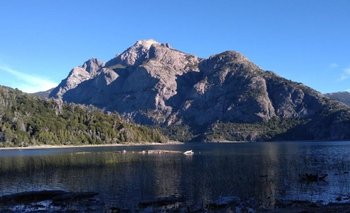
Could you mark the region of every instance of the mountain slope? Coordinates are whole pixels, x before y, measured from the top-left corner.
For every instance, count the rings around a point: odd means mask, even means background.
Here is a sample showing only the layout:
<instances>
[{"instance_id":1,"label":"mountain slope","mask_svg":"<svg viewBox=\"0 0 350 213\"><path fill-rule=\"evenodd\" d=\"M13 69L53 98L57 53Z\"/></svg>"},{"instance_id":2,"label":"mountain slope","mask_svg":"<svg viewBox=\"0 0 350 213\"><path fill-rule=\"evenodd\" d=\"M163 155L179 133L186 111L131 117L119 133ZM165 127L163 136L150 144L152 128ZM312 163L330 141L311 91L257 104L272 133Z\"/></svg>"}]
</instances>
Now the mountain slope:
<instances>
[{"instance_id":1,"label":"mountain slope","mask_svg":"<svg viewBox=\"0 0 350 213\"><path fill-rule=\"evenodd\" d=\"M139 123L163 126L170 135L184 135L199 140L251 140L320 139L324 140L331 139L337 140L350 139L349 109L344 106L301 84L287 80L272 73L261 69L238 52L228 51L204 59L173 49L167 44L162 44L153 40L139 41L122 53L101 66L91 75L87 75L73 85L66 83L75 78L72 72L49 96L61 98L65 101L83 104L90 104L109 111L115 111L127 118ZM58 88L67 88L62 91Z\"/></svg>"},{"instance_id":2,"label":"mountain slope","mask_svg":"<svg viewBox=\"0 0 350 213\"><path fill-rule=\"evenodd\" d=\"M331 93L325 94L326 96L330 98L341 102L345 104L350 106L350 92L334 92L336 93Z\"/></svg>"},{"instance_id":3,"label":"mountain slope","mask_svg":"<svg viewBox=\"0 0 350 213\"><path fill-rule=\"evenodd\" d=\"M84 107L72 104L64 104L58 100L54 100L46 101L21 92L20 91L0 86L0 146L22 146L48 144L53 145L82 144L104 144L134 142L162 142L167 139L156 130L152 130L143 126L131 124L126 122L116 114L106 114L97 109L90 107Z\"/></svg>"},{"instance_id":4,"label":"mountain slope","mask_svg":"<svg viewBox=\"0 0 350 213\"><path fill-rule=\"evenodd\" d=\"M47 99L53 90L55 88L50 89L45 91L43 91L34 93L30 93L30 95L31 95L42 98L43 99Z\"/></svg>"}]
</instances>

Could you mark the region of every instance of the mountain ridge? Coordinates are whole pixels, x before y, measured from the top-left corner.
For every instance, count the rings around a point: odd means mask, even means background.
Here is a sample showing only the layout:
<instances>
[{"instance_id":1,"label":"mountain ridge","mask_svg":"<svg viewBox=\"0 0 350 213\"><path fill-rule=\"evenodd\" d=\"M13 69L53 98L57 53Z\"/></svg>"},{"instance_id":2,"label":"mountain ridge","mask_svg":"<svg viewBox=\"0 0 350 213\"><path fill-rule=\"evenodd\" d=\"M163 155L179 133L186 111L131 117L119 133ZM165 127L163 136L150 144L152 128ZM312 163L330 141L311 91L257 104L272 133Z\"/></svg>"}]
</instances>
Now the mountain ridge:
<instances>
[{"instance_id":1,"label":"mountain ridge","mask_svg":"<svg viewBox=\"0 0 350 213\"><path fill-rule=\"evenodd\" d=\"M337 92L331 93L327 93L324 95L330 98L343 103L349 106L350 106L350 92L345 91L343 92Z\"/></svg>"},{"instance_id":2,"label":"mountain ridge","mask_svg":"<svg viewBox=\"0 0 350 213\"><path fill-rule=\"evenodd\" d=\"M331 114L335 111L345 112L344 119L350 113L349 109L341 105L318 92L302 84L285 79L272 72L263 70L237 51L226 51L209 57L205 59L173 49L169 44L163 44L152 40L136 41L136 43L120 54L105 63L96 63L95 69L92 76L83 66L73 69L66 79L52 92L49 97L60 98L64 101L92 105L108 111L116 111L126 118L142 124L161 126L169 130L177 126L184 134L190 132L193 139L195 134L204 140L215 140L213 131L216 124L223 124L248 125L263 124L258 128L264 128L264 124L287 121L296 126L282 125L286 128L281 132L271 128L269 136L259 134L259 130L253 130L249 133L243 131L231 132L229 136L217 136L224 140L271 140L284 134L291 134L292 129L303 124L306 129L304 133L298 130L294 133L299 135L298 139L350 139L350 133L336 131L335 127L340 129L339 122L350 130L350 122ZM314 128L318 125L322 126L323 133ZM328 121L326 126L314 122ZM82 73L78 79L74 69ZM237 132L242 132L245 137L237 136Z\"/></svg>"}]
</instances>

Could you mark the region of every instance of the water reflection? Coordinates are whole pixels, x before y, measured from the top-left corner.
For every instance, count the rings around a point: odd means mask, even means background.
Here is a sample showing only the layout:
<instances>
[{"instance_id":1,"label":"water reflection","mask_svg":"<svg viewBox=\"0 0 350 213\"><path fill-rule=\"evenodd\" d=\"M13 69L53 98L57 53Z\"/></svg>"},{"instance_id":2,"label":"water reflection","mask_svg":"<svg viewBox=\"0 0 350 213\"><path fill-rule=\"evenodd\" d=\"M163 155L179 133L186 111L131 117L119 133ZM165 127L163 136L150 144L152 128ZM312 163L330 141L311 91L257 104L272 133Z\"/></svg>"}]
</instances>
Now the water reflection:
<instances>
[{"instance_id":1,"label":"water reflection","mask_svg":"<svg viewBox=\"0 0 350 213\"><path fill-rule=\"evenodd\" d=\"M299 199L317 201L317 200L332 201L340 194L350 194L349 176L350 166L350 157L347 153L350 143L323 143L279 143L233 144L187 145L160 148L171 150L182 150L194 149L195 155L188 157L181 153L151 154L139 153L144 149L157 149L161 147L129 147L125 154L113 148L107 150L95 149L73 150L53 154L41 149L41 154L7 155L0 158L0 194L6 194L30 190L59 189L70 191L91 191L98 192L102 200L110 206L127 207L134 207L142 200L178 194L185 196L187 204L204 204L220 196L231 195L236 195L244 199L256 199L262 206L273 206L276 199ZM307 184L299 182L299 175L306 172L315 173L325 173L329 175L326 182Z\"/></svg>"}]
</instances>

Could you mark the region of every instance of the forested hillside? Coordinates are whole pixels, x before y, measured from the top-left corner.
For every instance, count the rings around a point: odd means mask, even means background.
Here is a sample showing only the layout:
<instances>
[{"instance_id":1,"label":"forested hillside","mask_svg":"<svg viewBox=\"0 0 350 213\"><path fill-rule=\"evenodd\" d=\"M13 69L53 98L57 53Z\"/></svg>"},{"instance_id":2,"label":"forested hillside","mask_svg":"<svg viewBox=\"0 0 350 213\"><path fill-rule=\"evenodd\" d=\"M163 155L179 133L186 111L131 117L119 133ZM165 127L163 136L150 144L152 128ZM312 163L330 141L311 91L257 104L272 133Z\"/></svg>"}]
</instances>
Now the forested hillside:
<instances>
[{"instance_id":1,"label":"forested hillside","mask_svg":"<svg viewBox=\"0 0 350 213\"><path fill-rule=\"evenodd\" d=\"M93 107L89 107L73 104L65 104L59 101L50 100L46 101L36 97L25 94L18 90L0 86L0 146L19 146L42 145L67 145L90 144L107 144L133 142L164 142L168 139L162 135L157 129L152 129L139 125L124 121L119 115L111 113L105 113Z\"/></svg>"}]
</instances>

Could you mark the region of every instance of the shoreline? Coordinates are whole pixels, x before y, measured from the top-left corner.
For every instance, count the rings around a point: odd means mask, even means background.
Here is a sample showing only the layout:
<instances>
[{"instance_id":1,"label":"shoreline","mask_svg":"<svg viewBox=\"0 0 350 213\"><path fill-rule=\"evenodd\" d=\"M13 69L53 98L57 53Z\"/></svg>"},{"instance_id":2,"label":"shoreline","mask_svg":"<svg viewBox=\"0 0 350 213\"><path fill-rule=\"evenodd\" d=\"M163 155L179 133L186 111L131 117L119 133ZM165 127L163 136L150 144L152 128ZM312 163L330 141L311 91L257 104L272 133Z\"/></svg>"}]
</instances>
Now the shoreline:
<instances>
[{"instance_id":1,"label":"shoreline","mask_svg":"<svg viewBox=\"0 0 350 213\"><path fill-rule=\"evenodd\" d=\"M0 151L5 150L23 150L42 149L47 149L76 148L83 148L92 147L90 148L97 147L121 147L126 146L124 147L141 146L146 146L165 145L180 145L184 144L183 142L175 141L168 141L170 142L162 143L158 143L154 142L148 143L135 143L115 144L96 144L76 145L40 145L36 146L18 147L0 147Z\"/></svg>"},{"instance_id":2,"label":"shoreline","mask_svg":"<svg viewBox=\"0 0 350 213\"><path fill-rule=\"evenodd\" d=\"M158 146L171 145L180 145L187 144L186 142L174 141L170 141L163 143L151 142L131 143L133 142L121 144L93 144L71 145L39 145L35 146L19 147L0 147L0 151L5 150L24 150L45 149L58 149L71 148L104 147L118 147L147 146L153 146L160 145ZM308 143L317 142L323 142L325 141L317 140L295 141L240 141L220 140L214 140L210 142L202 142L205 144L209 143L216 144L236 144L257 143L267 143L265 142L274 143L282 143L299 142L297 143L304 142ZM333 142L350 142L349 140L345 140L343 141L330 141Z\"/></svg>"}]
</instances>

